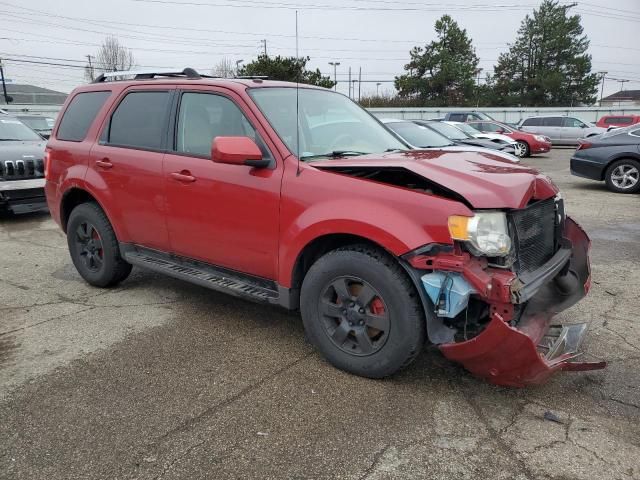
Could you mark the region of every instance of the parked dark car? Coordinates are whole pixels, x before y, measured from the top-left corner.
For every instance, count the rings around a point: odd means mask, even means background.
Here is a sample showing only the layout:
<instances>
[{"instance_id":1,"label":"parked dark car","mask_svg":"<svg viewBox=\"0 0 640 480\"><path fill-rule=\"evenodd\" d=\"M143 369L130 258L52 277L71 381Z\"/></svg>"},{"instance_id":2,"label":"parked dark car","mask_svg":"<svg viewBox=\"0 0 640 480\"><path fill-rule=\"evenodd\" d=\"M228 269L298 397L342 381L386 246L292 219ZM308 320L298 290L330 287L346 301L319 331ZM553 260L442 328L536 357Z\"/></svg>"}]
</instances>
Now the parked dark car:
<instances>
[{"instance_id":1,"label":"parked dark car","mask_svg":"<svg viewBox=\"0 0 640 480\"><path fill-rule=\"evenodd\" d=\"M573 175L600 181L604 181L611 191L619 193L635 193L640 191L640 123L624 128L618 128L597 136L582 140L572 158L570 164L571 171Z\"/></svg>"},{"instance_id":2,"label":"parked dark car","mask_svg":"<svg viewBox=\"0 0 640 480\"><path fill-rule=\"evenodd\" d=\"M385 125L413 148L418 149L426 149L433 148L444 149L448 151L475 151L495 154L506 160L518 163L519 159L513 155L514 150L512 146L499 144L493 142L489 140L475 139L464 139L460 141L451 140L435 130L420 124L416 121L396 119L380 119Z\"/></svg>"},{"instance_id":3,"label":"parked dark car","mask_svg":"<svg viewBox=\"0 0 640 480\"><path fill-rule=\"evenodd\" d=\"M486 120L496 120L487 114L482 112L472 111L460 111L458 112L449 112L445 114L443 120L448 121L465 122L469 121Z\"/></svg>"},{"instance_id":4,"label":"parked dark car","mask_svg":"<svg viewBox=\"0 0 640 480\"><path fill-rule=\"evenodd\" d=\"M0 212L7 211L15 213L23 213L46 209L46 200L44 192L44 159L45 143L44 139L16 118L9 115L0 113Z\"/></svg>"},{"instance_id":5,"label":"parked dark car","mask_svg":"<svg viewBox=\"0 0 640 480\"><path fill-rule=\"evenodd\" d=\"M48 117L37 115L16 115L16 119L17 118L37 133L46 139L50 137L52 129L52 123L48 120L53 120Z\"/></svg>"}]
</instances>

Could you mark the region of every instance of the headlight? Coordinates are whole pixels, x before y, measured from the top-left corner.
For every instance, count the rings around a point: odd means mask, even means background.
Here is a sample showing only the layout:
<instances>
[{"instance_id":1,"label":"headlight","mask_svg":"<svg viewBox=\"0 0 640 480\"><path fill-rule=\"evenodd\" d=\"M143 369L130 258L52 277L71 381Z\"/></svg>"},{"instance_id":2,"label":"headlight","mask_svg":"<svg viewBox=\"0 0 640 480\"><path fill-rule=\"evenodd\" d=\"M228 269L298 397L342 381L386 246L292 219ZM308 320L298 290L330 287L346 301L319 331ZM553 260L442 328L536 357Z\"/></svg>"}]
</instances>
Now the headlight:
<instances>
[{"instance_id":1,"label":"headlight","mask_svg":"<svg viewBox=\"0 0 640 480\"><path fill-rule=\"evenodd\" d=\"M536 141L546 143L547 139L543 136L538 135L534 135L534 137Z\"/></svg>"},{"instance_id":2,"label":"headlight","mask_svg":"<svg viewBox=\"0 0 640 480\"><path fill-rule=\"evenodd\" d=\"M476 212L473 217L457 216L451 216L448 220L448 225L450 234L453 239L467 242L479 254L493 257L498 256L507 256L511 249L511 240L509 235L506 216L504 212Z\"/></svg>"}]
</instances>

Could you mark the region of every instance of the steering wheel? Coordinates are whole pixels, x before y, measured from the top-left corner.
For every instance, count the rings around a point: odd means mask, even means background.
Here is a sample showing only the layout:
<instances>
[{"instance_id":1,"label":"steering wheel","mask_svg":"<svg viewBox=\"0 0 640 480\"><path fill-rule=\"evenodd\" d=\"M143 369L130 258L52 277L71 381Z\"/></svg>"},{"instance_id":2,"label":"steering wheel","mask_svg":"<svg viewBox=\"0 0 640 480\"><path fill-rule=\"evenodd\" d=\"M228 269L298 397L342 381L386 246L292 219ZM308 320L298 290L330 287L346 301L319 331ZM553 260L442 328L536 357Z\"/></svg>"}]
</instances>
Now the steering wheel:
<instances>
[{"instance_id":1,"label":"steering wheel","mask_svg":"<svg viewBox=\"0 0 640 480\"><path fill-rule=\"evenodd\" d=\"M353 149L354 141L352 134L341 134L335 138L331 148L331 150L338 150L342 149L340 145L345 145L351 149Z\"/></svg>"}]
</instances>

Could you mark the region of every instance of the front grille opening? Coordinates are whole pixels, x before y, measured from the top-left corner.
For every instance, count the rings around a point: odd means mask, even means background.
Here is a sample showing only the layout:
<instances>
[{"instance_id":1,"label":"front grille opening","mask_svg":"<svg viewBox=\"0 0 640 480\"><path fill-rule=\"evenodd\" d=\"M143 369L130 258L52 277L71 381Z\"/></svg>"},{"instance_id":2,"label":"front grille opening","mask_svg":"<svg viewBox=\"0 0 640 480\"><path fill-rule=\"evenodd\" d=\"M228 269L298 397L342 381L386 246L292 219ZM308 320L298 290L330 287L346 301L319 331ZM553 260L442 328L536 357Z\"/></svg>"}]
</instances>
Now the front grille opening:
<instances>
[{"instance_id":1,"label":"front grille opening","mask_svg":"<svg viewBox=\"0 0 640 480\"><path fill-rule=\"evenodd\" d=\"M508 217L514 243L516 259L515 264L518 273L528 273L534 271L546 263L556 252L558 243L557 212L556 200L553 198L536 202L523 209L510 211Z\"/></svg>"}]
</instances>

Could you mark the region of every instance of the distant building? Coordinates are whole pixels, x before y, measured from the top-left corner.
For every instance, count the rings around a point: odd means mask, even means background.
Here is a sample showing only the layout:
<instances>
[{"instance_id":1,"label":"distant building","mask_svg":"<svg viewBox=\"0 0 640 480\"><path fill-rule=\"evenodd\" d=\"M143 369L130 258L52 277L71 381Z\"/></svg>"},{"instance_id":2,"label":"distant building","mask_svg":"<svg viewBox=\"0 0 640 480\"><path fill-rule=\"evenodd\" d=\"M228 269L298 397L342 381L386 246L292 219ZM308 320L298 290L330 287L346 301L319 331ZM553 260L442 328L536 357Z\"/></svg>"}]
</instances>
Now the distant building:
<instances>
[{"instance_id":1,"label":"distant building","mask_svg":"<svg viewBox=\"0 0 640 480\"><path fill-rule=\"evenodd\" d=\"M619 107L617 106L624 107L626 106L631 107L636 107L640 106L640 90L622 90L606 97L602 99L602 106Z\"/></svg>"},{"instance_id":2,"label":"distant building","mask_svg":"<svg viewBox=\"0 0 640 480\"><path fill-rule=\"evenodd\" d=\"M32 85L6 83L7 94L13 98L11 104L51 105L62 105L68 94ZM0 84L0 105L6 105L1 85Z\"/></svg>"}]
</instances>

